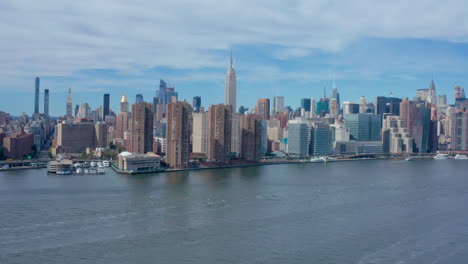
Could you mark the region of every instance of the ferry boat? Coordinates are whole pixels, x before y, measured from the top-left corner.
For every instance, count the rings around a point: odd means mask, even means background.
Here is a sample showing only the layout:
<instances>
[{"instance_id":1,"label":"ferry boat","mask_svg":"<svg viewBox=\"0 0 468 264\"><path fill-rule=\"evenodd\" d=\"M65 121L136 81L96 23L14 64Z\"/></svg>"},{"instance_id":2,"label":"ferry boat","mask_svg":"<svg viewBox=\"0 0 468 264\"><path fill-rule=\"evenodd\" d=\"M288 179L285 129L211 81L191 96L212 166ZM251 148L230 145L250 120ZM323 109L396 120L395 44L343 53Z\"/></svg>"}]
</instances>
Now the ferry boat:
<instances>
[{"instance_id":1,"label":"ferry boat","mask_svg":"<svg viewBox=\"0 0 468 264\"><path fill-rule=\"evenodd\" d=\"M433 157L433 159L438 160L445 160L449 158L448 154L446 154L438 153L437 155Z\"/></svg>"},{"instance_id":2,"label":"ferry boat","mask_svg":"<svg viewBox=\"0 0 468 264\"><path fill-rule=\"evenodd\" d=\"M466 155L461 154L457 154L454 158L456 160L467 160L468 158Z\"/></svg>"}]
</instances>

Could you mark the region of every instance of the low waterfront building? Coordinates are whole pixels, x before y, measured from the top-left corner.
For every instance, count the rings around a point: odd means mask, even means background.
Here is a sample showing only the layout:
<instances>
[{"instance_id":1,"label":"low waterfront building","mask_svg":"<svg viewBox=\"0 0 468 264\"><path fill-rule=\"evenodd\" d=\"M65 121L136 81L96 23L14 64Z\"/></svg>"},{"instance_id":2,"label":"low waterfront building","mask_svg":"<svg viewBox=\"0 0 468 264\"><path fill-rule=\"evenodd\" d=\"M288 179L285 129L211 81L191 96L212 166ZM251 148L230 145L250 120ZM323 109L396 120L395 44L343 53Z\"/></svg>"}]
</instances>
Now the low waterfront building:
<instances>
[{"instance_id":1,"label":"low waterfront building","mask_svg":"<svg viewBox=\"0 0 468 264\"><path fill-rule=\"evenodd\" d=\"M126 152L121 152L118 157L118 166L119 170L126 171L156 171L161 170L161 160L160 156L150 152L146 154L141 154Z\"/></svg>"},{"instance_id":2,"label":"low waterfront building","mask_svg":"<svg viewBox=\"0 0 468 264\"><path fill-rule=\"evenodd\" d=\"M63 172L72 172L73 168L73 164L72 160L64 159L65 160L60 160L52 161L48 163L48 172L52 173Z\"/></svg>"}]
</instances>

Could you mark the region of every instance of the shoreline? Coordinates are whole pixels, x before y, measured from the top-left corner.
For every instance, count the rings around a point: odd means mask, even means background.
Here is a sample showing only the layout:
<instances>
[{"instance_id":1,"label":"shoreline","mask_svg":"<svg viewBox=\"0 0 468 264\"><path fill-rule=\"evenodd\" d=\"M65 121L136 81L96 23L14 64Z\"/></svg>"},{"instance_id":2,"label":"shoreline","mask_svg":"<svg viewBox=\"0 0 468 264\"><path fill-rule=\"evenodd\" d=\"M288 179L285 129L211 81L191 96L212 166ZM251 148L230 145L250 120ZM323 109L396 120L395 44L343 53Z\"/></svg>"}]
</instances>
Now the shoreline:
<instances>
[{"instance_id":1,"label":"shoreline","mask_svg":"<svg viewBox=\"0 0 468 264\"><path fill-rule=\"evenodd\" d=\"M272 165L295 164L306 164L310 163L317 164L321 164L341 162L354 161L377 160L405 160L406 157L397 157L393 158L389 157L376 157L372 158L354 158L338 159L335 161L323 163L315 163L309 160L298 160L296 161L292 160L288 161L268 162L261 162L249 164L243 164L231 165L208 167L195 168L173 169L169 169L158 171L132 171L122 171L118 169L114 166L109 166L116 172L122 174L134 175L139 174L155 174L164 173L179 172L188 171L209 170L220 169L237 168L248 167L261 166ZM415 157L411 157L415 160L422 160L433 159L433 155L426 155L428 156Z\"/></svg>"},{"instance_id":2,"label":"shoreline","mask_svg":"<svg viewBox=\"0 0 468 264\"><path fill-rule=\"evenodd\" d=\"M204 167L193 168L173 169L160 170L140 171L123 171L117 168L117 166L112 162L110 168L116 172L120 174L136 175L137 174L152 174L176 172L188 171L207 170L220 169L237 168L259 166L274 165L291 164L295 164L314 163L309 159L303 160L291 160L265 161L260 161L255 163L243 164L226 165L222 166ZM375 160L403 160L408 156L398 156L394 157L377 157L355 158L339 158L334 161L318 163L318 164L339 162L352 161ZM39 169L44 167L23 166L21 167L11 167L7 169L3 168L0 168L0 172L3 171L21 170L32 169ZM414 160L432 159L434 154L428 154L420 156L412 156L411 158Z\"/></svg>"}]
</instances>

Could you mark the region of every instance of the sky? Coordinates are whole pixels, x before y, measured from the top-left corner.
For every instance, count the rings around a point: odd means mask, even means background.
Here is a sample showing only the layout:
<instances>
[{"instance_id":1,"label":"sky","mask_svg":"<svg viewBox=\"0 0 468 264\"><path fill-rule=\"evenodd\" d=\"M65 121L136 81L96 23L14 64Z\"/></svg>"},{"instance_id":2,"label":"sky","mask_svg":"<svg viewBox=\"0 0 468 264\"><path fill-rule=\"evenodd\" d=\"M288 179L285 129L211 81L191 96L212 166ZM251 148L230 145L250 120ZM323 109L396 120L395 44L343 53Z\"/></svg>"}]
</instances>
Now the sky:
<instances>
[{"instance_id":1,"label":"sky","mask_svg":"<svg viewBox=\"0 0 468 264\"><path fill-rule=\"evenodd\" d=\"M427 88L433 77L438 94L448 94L449 103L453 101L453 87L457 84L465 87L468 82L468 1L403 0L385 1L359 0L347 1L313 0L258 0L254 1L178 0L165 1L155 0L78 0L0 0L0 110L16 115L33 112L34 105L34 77L41 77L40 109L43 110L43 89L50 89L50 115L64 115L68 88L72 89L74 105L87 101L93 109L102 104L104 93L111 93L111 108L116 112L123 92L133 104L137 93L143 94L145 101L151 101L159 84L159 79L163 79L178 90L180 100L187 99L190 103L194 96L201 96L203 106L224 102L224 83L232 49L237 77L237 104L252 107L258 98L285 96L285 104L294 107L299 106L301 98L321 98L325 90L329 97L333 77L343 101L359 102L359 97L364 96L371 102L378 95L414 98L417 89Z\"/></svg>"}]
</instances>

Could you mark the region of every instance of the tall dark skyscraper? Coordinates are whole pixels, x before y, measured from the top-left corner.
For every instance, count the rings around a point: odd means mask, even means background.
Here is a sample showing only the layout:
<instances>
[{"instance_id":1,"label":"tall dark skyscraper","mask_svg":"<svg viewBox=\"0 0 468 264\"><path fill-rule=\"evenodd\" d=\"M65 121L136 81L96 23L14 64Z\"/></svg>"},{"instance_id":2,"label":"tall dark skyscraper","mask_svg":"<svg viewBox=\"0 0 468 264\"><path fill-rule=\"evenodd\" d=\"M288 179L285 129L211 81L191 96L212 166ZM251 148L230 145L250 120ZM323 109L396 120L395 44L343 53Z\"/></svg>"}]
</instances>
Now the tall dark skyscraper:
<instances>
[{"instance_id":1,"label":"tall dark skyscraper","mask_svg":"<svg viewBox=\"0 0 468 264\"><path fill-rule=\"evenodd\" d=\"M105 121L105 117L109 115L110 111L109 113L110 96L110 94L104 94L103 109L103 118Z\"/></svg>"},{"instance_id":2,"label":"tall dark skyscraper","mask_svg":"<svg viewBox=\"0 0 468 264\"><path fill-rule=\"evenodd\" d=\"M146 153L152 151L153 143L153 114L151 110L151 104L145 102L135 103L137 104L132 105L132 152L139 153Z\"/></svg>"},{"instance_id":3,"label":"tall dark skyscraper","mask_svg":"<svg viewBox=\"0 0 468 264\"><path fill-rule=\"evenodd\" d=\"M39 113L39 93L40 85L40 81L39 77L36 77L35 80L35 100L34 109L34 113Z\"/></svg>"},{"instance_id":4,"label":"tall dark skyscraper","mask_svg":"<svg viewBox=\"0 0 468 264\"><path fill-rule=\"evenodd\" d=\"M137 94L136 97L136 102L134 103L142 103L143 101L143 95L141 94Z\"/></svg>"},{"instance_id":5,"label":"tall dark skyscraper","mask_svg":"<svg viewBox=\"0 0 468 264\"><path fill-rule=\"evenodd\" d=\"M196 113L200 112L201 104L201 97L199 96L195 96L193 99L192 106L193 112L197 112Z\"/></svg>"},{"instance_id":6,"label":"tall dark skyscraper","mask_svg":"<svg viewBox=\"0 0 468 264\"><path fill-rule=\"evenodd\" d=\"M161 104L162 108L162 113L166 113L166 105L172 102L174 96L177 102L178 96L178 94L173 87L168 87L167 83L163 80L160 80L159 90L156 91L156 97L160 98L159 103Z\"/></svg>"},{"instance_id":7,"label":"tall dark skyscraper","mask_svg":"<svg viewBox=\"0 0 468 264\"><path fill-rule=\"evenodd\" d=\"M44 116L47 118L49 115L49 89L45 89L44 92Z\"/></svg>"},{"instance_id":8,"label":"tall dark skyscraper","mask_svg":"<svg viewBox=\"0 0 468 264\"><path fill-rule=\"evenodd\" d=\"M301 108L305 109L306 112L310 112L311 110L311 99L307 98L302 98L301 101Z\"/></svg>"},{"instance_id":9,"label":"tall dark skyscraper","mask_svg":"<svg viewBox=\"0 0 468 264\"><path fill-rule=\"evenodd\" d=\"M69 88L66 104L66 116L70 117L73 116L72 109L73 105L72 107L72 101L71 88ZM75 110L75 115L76 117L77 110Z\"/></svg>"}]
</instances>

